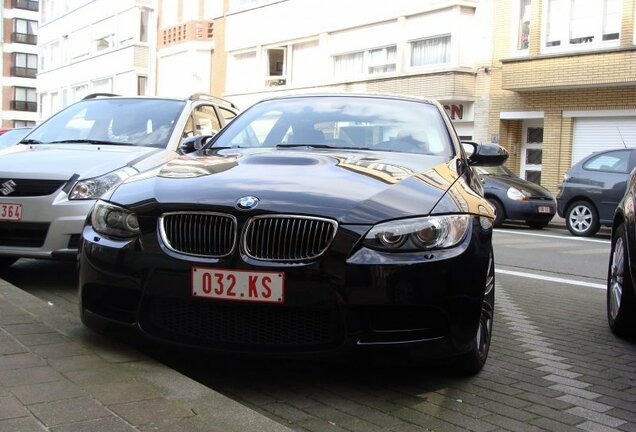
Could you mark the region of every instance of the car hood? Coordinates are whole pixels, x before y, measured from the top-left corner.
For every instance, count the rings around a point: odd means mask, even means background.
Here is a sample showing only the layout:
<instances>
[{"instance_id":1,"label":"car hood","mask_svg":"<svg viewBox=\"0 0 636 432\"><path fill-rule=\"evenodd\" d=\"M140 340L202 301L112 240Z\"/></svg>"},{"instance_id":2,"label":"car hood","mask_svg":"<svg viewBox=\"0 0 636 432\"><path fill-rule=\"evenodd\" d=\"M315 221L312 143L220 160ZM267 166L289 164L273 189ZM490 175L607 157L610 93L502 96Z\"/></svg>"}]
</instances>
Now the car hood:
<instances>
[{"instance_id":1,"label":"car hood","mask_svg":"<svg viewBox=\"0 0 636 432\"><path fill-rule=\"evenodd\" d=\"M0 151L0 171L3 177L36 179L65 180L77 173L81 178L89 178L102 175L138 161L153 153L161 150L148 147L97 145L73 144L63 144L57 145L39 144L37 145L17 145Z\"/></svg>"},{"instance_id":2,"label":"car hood","mask_svg":"<svg viewBox=\"0 0 636 432\"><path fill-rule=\"evenodd\" d=\"M452 193L451 199L442 199L458 177L455 158L399 153L343 150L269 149L233 149L206 156L177 158L154 172L131 177L112 193L110 200L129 206L137 211L147 211L160 206L160 211L201 209L240 213L235 207L237 200L246 196L258 197L259 203L254 209L243 212L247 215L273 212L282 213L319 215L335 219L342 223L373 223L380 220L430 214L439 202L443 212L465 211L470 207L461 196L467 192Z\"/></svg>"},{"instance_id":3,"label":"car hood","mask_svg":"<svg viewBox=\"0 0 636 432\"><path fill-rule=\"evenodd\" d=\"M484 175L483 177L485 181L485 188L495 187L502 189L510 187L516 188L529 197L536 198L546 198L553 199L552 195L548 190L537 184L518 177L491 175Z\"/></svg>"}]
</instances>

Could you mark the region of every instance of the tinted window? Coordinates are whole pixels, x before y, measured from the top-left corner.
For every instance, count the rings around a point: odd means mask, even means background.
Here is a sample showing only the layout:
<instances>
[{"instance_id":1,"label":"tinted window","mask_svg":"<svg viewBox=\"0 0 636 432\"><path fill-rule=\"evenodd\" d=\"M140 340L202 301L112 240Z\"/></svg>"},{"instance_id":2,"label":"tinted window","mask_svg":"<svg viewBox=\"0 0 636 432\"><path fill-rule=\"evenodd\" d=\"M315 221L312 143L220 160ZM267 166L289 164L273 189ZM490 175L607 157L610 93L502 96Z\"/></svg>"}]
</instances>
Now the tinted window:
<instances>
[{"instance_id":1,"label":"tinted window","mask_svg":"<svg viewBox=\"0 0 636 432\"><path fill-rule=\"evenodd\" d=\"M77 140L98 140L122 144L157 147L166 147L175 125L183 109L185 102L172 100L136 98L138 99L96 99L79 102L63 110L46 121L29 136L30 139L46 143Z\"/></svg>"},{"instance_id":2,"label":"tinted window","mask_svg":"<svg viewBox=\"0 0 636 432\"><path fill-rule=\"evenodd\" d=\"M628 171L629 160L631 152L628 150L621 150L600 154L594 157L593 157L584 164L583 168L587 170L623 173L629 172Z\"/></svg>"},{"instance_id":3,"label":"tinted window","mask_svg":"<svg viewBox=\"0 0 636 432\"><path fill-rule=\"evenodd\" d=\"M338 148L362 148L383 151L405 152L447 156L454 154L448 130L437 107L429 103L379 98L330 96L318 97L307 97L266 101L253 106L229 124L214 143L214 147L270 147L290 145L317 145Z\"/></svg>"}]
</instances>

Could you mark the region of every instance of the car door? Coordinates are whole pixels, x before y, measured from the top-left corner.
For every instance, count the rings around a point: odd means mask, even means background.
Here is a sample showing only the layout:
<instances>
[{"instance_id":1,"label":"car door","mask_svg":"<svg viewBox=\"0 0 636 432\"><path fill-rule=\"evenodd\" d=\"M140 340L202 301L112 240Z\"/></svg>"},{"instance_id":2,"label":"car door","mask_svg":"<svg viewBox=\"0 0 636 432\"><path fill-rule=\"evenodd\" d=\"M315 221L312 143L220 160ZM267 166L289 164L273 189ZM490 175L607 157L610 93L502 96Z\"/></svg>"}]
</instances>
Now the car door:
<instances>
[{"instance_id":1,"label":"car door","mask_svg":"<svg viewBox=\"0 0 636 432\"><path fill-rule=\"evenodd\" d=\"M630 162L632 154L631 150L626 149L624 150L616 150L602 153L591 158L583 165L583 170L589 178L591 196L594 201L599 213L599 217L602 223L612 219L617 206L624 194L630 170Z\"/></svg>"}]
</instances>

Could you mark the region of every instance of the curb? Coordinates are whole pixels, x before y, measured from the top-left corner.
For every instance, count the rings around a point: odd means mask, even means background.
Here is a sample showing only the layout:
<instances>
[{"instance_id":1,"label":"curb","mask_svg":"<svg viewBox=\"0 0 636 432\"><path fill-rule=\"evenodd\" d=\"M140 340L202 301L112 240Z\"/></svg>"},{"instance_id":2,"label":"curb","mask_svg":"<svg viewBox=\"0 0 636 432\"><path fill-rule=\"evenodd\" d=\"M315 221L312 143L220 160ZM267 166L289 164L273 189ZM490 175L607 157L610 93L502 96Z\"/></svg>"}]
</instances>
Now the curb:
<instances>
[{"instance_id":1,"label":"curb","mask_svg":"<svg viewBox=\"0 0 636 432\"><path fill-rule=\"evenodd\" d=\"M162 403L174 410L189 411L194 415L173 424L161 424L161 419L141 424L128 423L133 429L150 427L154 429L163 430L162 426L173 432L195 430L199 432L209 431L238 432L250 431L263 432L292 432L289 428L187 377L115 340L103 337L85 328L77 317L60 308L53 306L1 279L0 280L0 298L16 309L16 315L25 312L33 316L38 322L63 335L82 350L90 355L95 355L114 372L128 376L159 394ZM11 322L0 321L0 329L11 337L11 332L4 329L11 327ZM48 347L52 345L28 346L33 352L43 346ZM82 390L90 394L90 386L86 385ZM41 356L47 363L51 363L46 356ZM149 411L146 415L152 417L153 413ZM67 359L74 354L68 354Z\"/></svg>"}]
</instances>

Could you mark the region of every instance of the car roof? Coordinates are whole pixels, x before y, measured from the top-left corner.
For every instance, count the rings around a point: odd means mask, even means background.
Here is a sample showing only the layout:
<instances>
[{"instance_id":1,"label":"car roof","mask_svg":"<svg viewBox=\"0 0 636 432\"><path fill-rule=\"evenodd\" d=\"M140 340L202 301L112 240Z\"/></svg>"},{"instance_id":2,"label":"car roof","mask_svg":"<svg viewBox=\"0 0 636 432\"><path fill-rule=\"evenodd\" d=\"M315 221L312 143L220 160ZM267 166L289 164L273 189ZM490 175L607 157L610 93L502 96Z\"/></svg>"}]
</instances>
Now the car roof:
<instances>
[{"instance_id":1,"label":"car roof","mask_svg":"<svg viewBox=\"0 0 636 432\"><path fill-rule=\"evenodd\" d=\"M126 96L109 93L93 93L82 98L82 101L86 100L107 98L120 99L144 99L167 100L190 101L206 101L214 103L218 105L232 108L238 110L238 107L233 103L227 100L211 95L203 93L195 93L186 98L180 97L152 96Z\"/></svg>"},{"instance_id":2,"label":"car roof","mask_svg":"<svg viewBox=\"0 0 636 432\"><path fill-rule=\"evenodd\" d=\"M333 92L320 92L318 93L303 93L270 97L262 100L259 102L274 100L279 100L294 99L316 97L334 97L357 98L363 98L386 99L399 100L428 103L435 105L440 105L437 100L429 98L421 98L391 94L375 93L370 92L366 93Z\"/></svg>"}]
</instances>

